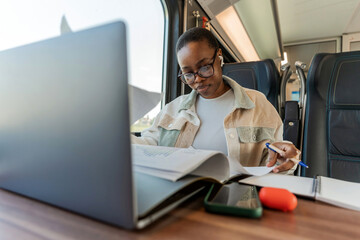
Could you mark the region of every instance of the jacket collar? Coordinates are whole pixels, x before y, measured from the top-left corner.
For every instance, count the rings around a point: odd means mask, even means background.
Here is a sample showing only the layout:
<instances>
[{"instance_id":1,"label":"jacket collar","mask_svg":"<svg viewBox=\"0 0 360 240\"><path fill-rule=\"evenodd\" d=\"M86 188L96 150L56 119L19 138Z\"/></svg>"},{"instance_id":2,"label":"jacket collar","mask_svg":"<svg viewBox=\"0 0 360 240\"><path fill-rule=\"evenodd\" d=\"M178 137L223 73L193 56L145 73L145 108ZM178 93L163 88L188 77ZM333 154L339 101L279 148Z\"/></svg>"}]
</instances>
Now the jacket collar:
<instances>
[{"instance_id":1,"label":"jacket collar","mask_svg":"<svg viewBox=\"0 0 360 240\"><path fill-rule=\"evenodd\" d=\"M237 82L232 79L228 77L223 75L223 77L224 81L228 83L229 86L233 89L235 97L235 106L236 108L251 109L255 107L255 105L253 101L250 98L245 91L246 90L237 83Z\"/></svg>"},{"instance_id":2,"label":"jacket collar","mask_svg":"<svg viewBox=\"0 0 360 240\"><path fill-rule=\"evenodd\" d=\"M255 107L254 103L249 97L246 93L243 87L242 87L236 82L232 79L228 77L223 75L223 80L233 89L235 97L235 108L251 109ZM184 100L180 105L179 111L188 109L195 104L198 93L194 90L192 90L192 91Z\"/></svg>"}]
</instances>

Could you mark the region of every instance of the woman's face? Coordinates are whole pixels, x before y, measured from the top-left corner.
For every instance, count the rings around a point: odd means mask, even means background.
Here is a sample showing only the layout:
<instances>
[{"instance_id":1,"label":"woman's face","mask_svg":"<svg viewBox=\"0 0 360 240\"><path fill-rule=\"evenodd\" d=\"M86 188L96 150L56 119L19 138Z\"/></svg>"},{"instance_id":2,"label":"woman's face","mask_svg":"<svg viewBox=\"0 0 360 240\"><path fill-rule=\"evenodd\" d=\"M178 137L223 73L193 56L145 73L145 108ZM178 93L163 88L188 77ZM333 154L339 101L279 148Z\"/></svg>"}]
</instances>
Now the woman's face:
<instances>
[{"instance_id":1,"label":"woman's face","mask_svg":"<svg viewBox=\"0 0 360 240\"><path fill-rule=\"evenodd\" d=\"M209 99L218 97L225 93L229 88L224 82L222 78L222 70L220 65L220 61L221 49L215 49L210 47L206 39L205 41L191 42L186 45L178 51L177 56L181 71L182 74L187 73L197 73L201 67L208 65L212 65L214 71L212 76L207 78L199 76L200 75L196 74L193 83L188 84L191 88L195 90L203 97Z\"/></svg>"}]
</instances>

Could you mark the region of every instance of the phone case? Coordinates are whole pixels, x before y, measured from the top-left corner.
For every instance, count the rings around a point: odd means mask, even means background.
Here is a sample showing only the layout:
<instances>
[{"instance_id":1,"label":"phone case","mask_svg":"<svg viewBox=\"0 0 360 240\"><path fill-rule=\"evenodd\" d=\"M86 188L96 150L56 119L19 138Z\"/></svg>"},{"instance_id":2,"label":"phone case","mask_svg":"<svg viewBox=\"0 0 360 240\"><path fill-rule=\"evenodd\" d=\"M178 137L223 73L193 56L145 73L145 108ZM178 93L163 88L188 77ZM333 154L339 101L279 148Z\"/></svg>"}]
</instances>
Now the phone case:
<instances>
[{"instance_id":1,"label":"phone case","mask_svg":"<svg viewBox=\"0 0 360 240\"><path fill-rule=\"evenodd\" d=\"M256 194L256 200L259 207L255 208L244 208L236 206L229 206L217 203L213 203L210 199L215 195L217 191L214 193L213 191L215 187L214 183L211 187L204 200L204 204L205 210L209 212L222 214L239 216L253 218L260 218L262 215L263 209L257 193L255 190ZM257 187L253 186L251 186L255 188Z\"/></svg>"}]
</instances>

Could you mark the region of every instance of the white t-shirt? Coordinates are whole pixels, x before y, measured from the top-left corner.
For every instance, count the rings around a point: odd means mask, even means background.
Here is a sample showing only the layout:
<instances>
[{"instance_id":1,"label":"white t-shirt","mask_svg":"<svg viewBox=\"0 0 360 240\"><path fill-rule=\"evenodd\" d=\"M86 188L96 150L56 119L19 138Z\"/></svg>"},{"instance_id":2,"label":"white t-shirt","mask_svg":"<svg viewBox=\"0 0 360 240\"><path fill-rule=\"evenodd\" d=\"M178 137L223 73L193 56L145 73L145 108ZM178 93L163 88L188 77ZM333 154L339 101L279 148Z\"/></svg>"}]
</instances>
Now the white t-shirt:
<instances>
[{"instance_id":1,"label":"white t-shirt","mask_svg":"<svg viewBox=\"0 0 360 240\"><path fill-rule=\"evenodd\" d=\"M216 98L210 99L206 99L198 95L196 102L196 111L201 123L200 127L196 135L192 146L197 149L201 149L216 150L220 151L227 155L228 153L225 135L224 130L224 119L234 108L235 97L232 89L229 89L226 93Z\"/></svg>"}]
</instances>

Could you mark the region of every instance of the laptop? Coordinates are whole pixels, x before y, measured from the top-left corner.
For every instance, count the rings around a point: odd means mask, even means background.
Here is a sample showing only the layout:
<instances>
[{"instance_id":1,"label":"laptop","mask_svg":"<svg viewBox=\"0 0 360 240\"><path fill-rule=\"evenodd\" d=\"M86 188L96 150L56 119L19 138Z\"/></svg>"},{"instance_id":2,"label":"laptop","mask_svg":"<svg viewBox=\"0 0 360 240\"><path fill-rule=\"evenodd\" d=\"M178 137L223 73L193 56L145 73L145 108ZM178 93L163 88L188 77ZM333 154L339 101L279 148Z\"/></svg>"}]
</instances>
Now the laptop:
<instances>
[{"instance_id":1,"label":"laptop","mask_svg":"<svg viewBox=\"0 0 360 240\"><path fill-rule=\"evenodd\" d=\"M123 21L100 26L0 52L0 187L7 190L86 216L129 229L142 228L157 219L200 190L202 186L189 185L195 177L186 177L176 183L132 172L129 118L126 31Z\"/></svg>"}]
</instances>

